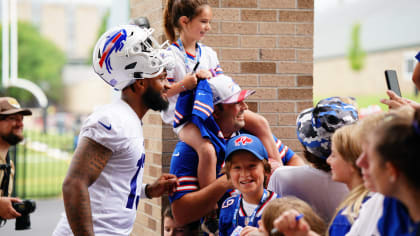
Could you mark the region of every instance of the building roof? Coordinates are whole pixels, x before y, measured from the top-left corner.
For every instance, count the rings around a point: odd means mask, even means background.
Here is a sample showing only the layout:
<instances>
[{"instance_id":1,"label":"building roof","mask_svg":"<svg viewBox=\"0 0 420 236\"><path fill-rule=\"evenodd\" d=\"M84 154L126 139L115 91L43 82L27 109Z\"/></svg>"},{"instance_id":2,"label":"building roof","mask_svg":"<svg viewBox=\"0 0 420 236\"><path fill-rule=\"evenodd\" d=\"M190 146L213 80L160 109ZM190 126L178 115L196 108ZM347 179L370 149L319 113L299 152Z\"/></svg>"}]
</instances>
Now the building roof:
<instances>
[{"instance_id":1,"label":"building roof","mask_svg":"<svg viewBox=\"0 0 420 236\"><path fill-rule=\"evenodd\" d=\"M335 57L340 57L346 55L351 43L351 31L354 24L358 22L361 24L360 39L362 48L367 52L381 51L390 49L414 46L420 46L420 28L417 23L420 17L420 0L355 0L351 1L341 0L334 6L325 9L320 9L315 6L314 58L319 59Z\"/></svg>"}]
</instances>

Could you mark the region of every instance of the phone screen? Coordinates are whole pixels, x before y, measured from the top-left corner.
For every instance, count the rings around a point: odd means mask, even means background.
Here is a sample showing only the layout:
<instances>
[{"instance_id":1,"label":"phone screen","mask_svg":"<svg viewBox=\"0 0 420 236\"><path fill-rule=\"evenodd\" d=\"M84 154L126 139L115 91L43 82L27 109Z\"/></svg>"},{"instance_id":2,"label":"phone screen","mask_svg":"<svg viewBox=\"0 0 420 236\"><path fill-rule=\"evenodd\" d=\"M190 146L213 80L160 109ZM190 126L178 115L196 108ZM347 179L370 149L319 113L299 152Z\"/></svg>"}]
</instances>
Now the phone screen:
<instances>
[{"instance_id":1,"label":"phone screen","mask_svg":"<svg viewBox=\"0 0 420 236\"><path fill-rule=\"evenodd\" d=\"M394 91L397 95L401 97L401 94L398 81L397 75L395 70L385 70L385 75L388 89Z\"/></svg>"}]
</instances>

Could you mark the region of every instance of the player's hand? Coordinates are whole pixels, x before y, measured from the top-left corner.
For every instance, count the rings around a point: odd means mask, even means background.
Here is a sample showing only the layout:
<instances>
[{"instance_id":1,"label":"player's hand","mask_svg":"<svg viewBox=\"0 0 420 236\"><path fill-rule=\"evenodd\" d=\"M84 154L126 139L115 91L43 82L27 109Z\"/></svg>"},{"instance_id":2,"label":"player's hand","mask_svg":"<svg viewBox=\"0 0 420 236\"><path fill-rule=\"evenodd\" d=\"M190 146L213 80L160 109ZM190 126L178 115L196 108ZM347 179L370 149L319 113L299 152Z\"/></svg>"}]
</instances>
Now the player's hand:
<instances>
[{"instance_id":1,"label":"player's hand","mask_svg":"<svg viewBox=\"0 0 420 236\"><path fill-rule=\"evenodd\" d=\"M213 77L212 76L211 72L208 70L200 70L196 72L196 74L197 78L201 79L205 79Z\"/></svg>"},{"instance_id":2,"label":"player's hand","mask_svg":"<svg viewBox=\"0 0 420 236\"><path fill-rule=\"evenodd\" d=\"M192 74L190 73L186 75L185 75L184 79L181 81L183 84L185 88L185 89L189 90L194 89L197 85L197 78L196 74Z\"/></svg>"},{"instance_id":3,"label":"player's hand","mask_svg":"<svg viewBox=\"0 0 420 236\"><path fill-rule=\"evenodd\" d=\"M171 195L175 192L178 185L179 185L179 181L175 175L171 174L164 173L153 183L148 185L148 188L146 189L147 193L148 196L153 198L155 197L159 197L166 193L169 195Z\"/></svg>"},{"instance_id":4,"label":"player's hand","mask_svg":"<svg viewBox=\"0 0 420 236\"><path fill-rule=\"evenodd\" d=\"M16 218L21 216L20 212L19 214L14 208L13 209L12 202L20 202L22 201L18 198L6 197L0 197L0 217L4 219L11 219Z\"/></svg>"}]
</instances>

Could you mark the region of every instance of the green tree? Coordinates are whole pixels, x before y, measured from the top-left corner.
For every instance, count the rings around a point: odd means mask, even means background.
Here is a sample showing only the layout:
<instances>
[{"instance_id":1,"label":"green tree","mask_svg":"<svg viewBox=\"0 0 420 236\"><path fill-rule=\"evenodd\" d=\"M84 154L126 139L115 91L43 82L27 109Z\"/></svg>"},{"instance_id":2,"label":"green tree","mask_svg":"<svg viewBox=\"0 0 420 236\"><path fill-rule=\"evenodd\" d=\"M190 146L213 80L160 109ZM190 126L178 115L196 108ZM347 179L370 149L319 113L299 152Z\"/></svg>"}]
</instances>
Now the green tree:
<instances>
[{"instance_id":1,"label":"green tree","mask_svg":"<svg viewBox=\"0 0 420 236\"><path fill-rule=\"evenodd\" d=\"M364 65L364 61L366 54L362 48L361 46L360 39L360 32L361 24L357 23L353 25L351 35L351 45L350 47L348 56L351 68L355 71L359 71L363 69Z\"/></svg>"},{"instance_id":2,"label":"green tree","mask_svg":"<svg viewBox=\"0 0 420 236\"><path fill-rule=\"evenodd\" d=\"M29 80L40 86L47 96L50 104L59 104L62 100L63 89L62 76L62 72L63 68L66 63L66 57L64 52L60 49L51 41L42 36L37 28L28 22L18 22L18 77ZM18 98L21 103L28 106L37 105L37 102L30 92L19 88L10 87L3 91L4 94ZM0 47L0 54L2 49ZM1 73L2 68L0 68Z\"/></svg>"}]
</instances>

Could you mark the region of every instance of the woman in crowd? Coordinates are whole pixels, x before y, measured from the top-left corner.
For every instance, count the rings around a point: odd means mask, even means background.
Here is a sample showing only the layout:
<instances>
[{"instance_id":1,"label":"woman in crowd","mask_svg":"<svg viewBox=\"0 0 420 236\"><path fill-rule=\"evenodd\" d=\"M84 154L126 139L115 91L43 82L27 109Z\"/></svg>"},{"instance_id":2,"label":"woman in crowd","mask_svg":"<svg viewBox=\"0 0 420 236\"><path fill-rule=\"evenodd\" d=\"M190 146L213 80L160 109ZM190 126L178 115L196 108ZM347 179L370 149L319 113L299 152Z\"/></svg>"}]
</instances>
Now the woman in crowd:
<instances>
[{"instance_id":1,"label":"woman in crowd","mask_svg":"<svg viewBox=\"0 0 420 236\"><path fill-rule=\"evenodd\" d=\"M361 170L356 164L356 161L362 152L361 142L362 130L358 128L358 124L351 124L353 125L344 126L337 130L332 137L332 151L330 156L328 157L327 162L331 167L332 180L346 184L350 191L346 198L342 201L338 207L328 230L328 235L345 235L350 229L355 219L358 217L360 208L363 202L367 200L369 191L364 187Z\"/></svg>"}]
</instances>

